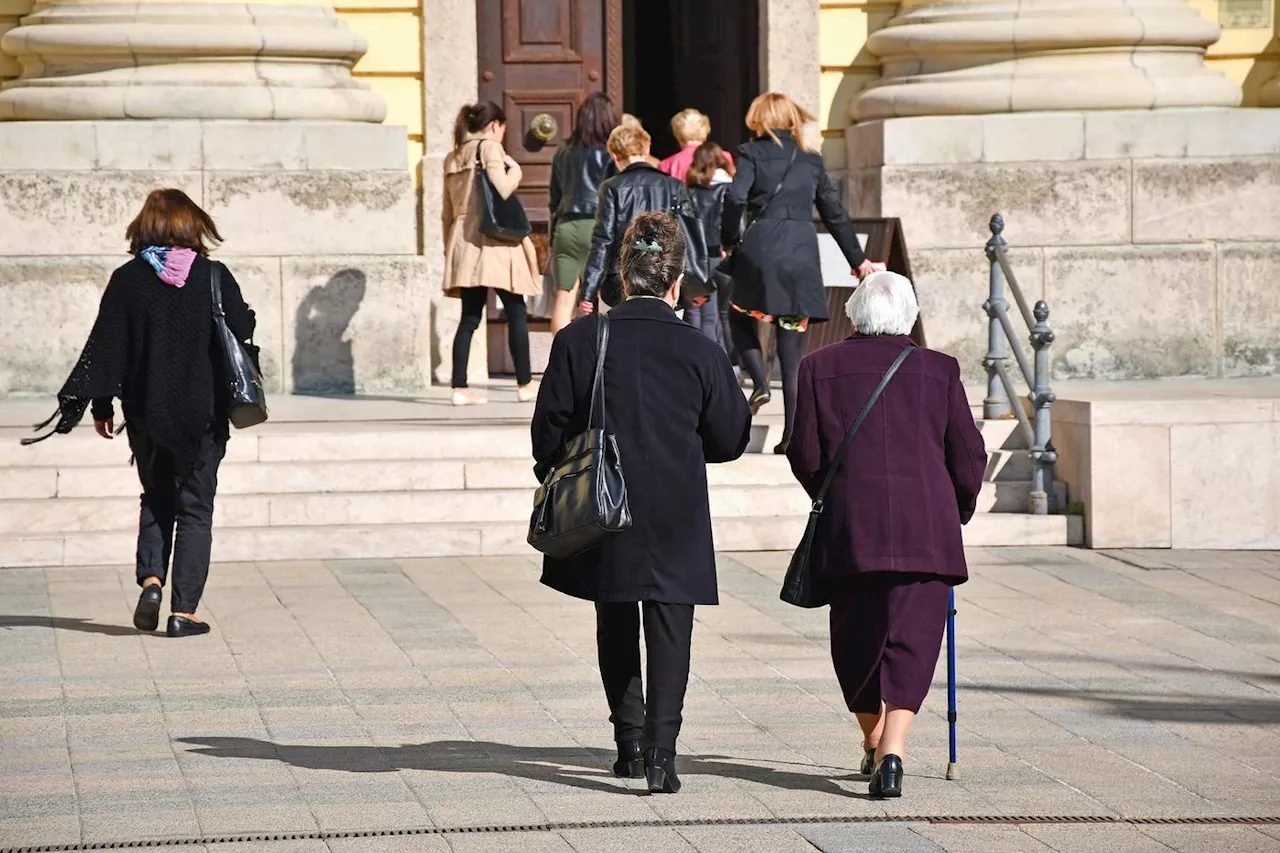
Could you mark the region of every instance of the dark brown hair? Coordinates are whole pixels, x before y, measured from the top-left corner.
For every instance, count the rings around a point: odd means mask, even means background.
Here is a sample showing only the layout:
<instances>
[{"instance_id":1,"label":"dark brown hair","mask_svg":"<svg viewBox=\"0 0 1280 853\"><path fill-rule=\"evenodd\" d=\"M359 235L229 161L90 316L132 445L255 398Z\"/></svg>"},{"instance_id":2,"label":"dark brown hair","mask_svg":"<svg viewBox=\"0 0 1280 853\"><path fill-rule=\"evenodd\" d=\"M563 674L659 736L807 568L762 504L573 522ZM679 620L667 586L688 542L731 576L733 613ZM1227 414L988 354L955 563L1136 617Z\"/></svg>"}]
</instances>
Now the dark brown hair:
<instances>
[{"instance_id":1,"label":"dark brown hair","mask_svg":"<svg viewBox=\"0 0 1280 853\"><path fill-rule=\"evenodd\" d=\"M575 127L570 138L570 143L590 148L605 148L609 137L614 128L618 126L621 120L620 110L607 95L601 92L597 92L588 96L578 109Z\"/></svg>"},{"instance_id":2,"label":"dark brown hair","mask_svg":"<svg viewBox=\"0 0 1280 853\"><path fill-rule=\"evenodd\" d=\"M494 122L505 125L507 121L505 113L501 107L492 101L481 101L476 103L463 106L460 110L455 121L454 134L455 147L460 147L469 133L478 133Z\"/></svg>"},{"instance_id":3,"label":"dark brown hair","mask_svg":"<svg viewBox=\"0 0 1280 853\"><path fill-rule=\"evenodd\" d=\"M715 173L717 169L723 169L731 175L734 173L734 168L720 146L713 142L708 141L700 145L696 150L690 167L686 174L686 184L690 186L710 187Z\"/></svg>"},{"instance_id":4,"label":"dark brown hair","mask_svg":"<svg viewBox=\"0 0 1280 853\"><path fill-rule=\"evenodd\" d=\"M663 296L684 270L686 242L682 229L676 219L667 213L649 212L637 216L624 235L619 267L626 296Z\"/></svg>"},{"instance_id":5,"label":"dark brown hair","mask_svg":"<svg viewBox=\"0 0 1280 853\"><path fill-rule=\"evenodd\" d=\"M206 256L211 246L223 242L212 218L179 189L160 189L150 193L137 217L127 226L126 235L132 255L149 246L171 246L187 248Z\"/></svg>"}]
</instances>

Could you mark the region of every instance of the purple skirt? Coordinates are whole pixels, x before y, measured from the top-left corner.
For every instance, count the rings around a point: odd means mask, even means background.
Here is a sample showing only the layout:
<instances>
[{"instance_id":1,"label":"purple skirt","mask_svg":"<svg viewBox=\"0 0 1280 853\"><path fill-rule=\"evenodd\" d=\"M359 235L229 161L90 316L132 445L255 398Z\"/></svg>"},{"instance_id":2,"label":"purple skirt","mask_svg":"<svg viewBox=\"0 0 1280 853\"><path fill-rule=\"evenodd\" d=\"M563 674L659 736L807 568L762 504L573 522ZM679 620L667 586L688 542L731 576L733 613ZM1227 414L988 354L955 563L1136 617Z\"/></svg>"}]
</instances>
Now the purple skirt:
<instances>
[{"instance_id":1,"label":"purple skirt","mask_svg":"<svg viewBox=\"0 0 1280 853\"><path fill-rule=\"evenodd\" d=\"M937 576L895 573L857 575L842 581L838 589L831 590L830 634L833 663L848 709L855 713L879 713L882 703L918 712L931 686L943 639L950 584Z\"/></svg>"}]
</instances>

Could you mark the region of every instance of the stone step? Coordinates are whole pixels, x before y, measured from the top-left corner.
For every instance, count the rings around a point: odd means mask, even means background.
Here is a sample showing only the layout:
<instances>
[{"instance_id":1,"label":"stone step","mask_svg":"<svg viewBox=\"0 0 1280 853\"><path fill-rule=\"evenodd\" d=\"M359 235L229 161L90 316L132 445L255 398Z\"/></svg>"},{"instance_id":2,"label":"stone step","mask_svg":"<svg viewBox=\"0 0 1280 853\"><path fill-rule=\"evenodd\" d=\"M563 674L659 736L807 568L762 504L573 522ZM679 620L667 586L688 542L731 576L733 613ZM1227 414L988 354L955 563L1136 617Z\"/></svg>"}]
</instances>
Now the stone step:
<instances>
[{"instance_id":1,"label":"stone step","mask_svg":"<svg viewBox=\"0 0 1280 853\"><path fill-rule=\"evenodd\" d=\"M538 556L525 542L526 524L513 522L491 523L446 523L223 528L214 532L213 559L219 563L270 560L352 559L507 555ZM108 531L37 535L0 535L0 564L6 567L127 565L132 562L136 541L132 532ZM965 544L969 547L1076 545L1082 540L1079 517L980 514L964 528ZM714 519L713 526L718 551L792 550L805 529L803 516L783 518L743 517Z\"/></svg>"}]
</instances>

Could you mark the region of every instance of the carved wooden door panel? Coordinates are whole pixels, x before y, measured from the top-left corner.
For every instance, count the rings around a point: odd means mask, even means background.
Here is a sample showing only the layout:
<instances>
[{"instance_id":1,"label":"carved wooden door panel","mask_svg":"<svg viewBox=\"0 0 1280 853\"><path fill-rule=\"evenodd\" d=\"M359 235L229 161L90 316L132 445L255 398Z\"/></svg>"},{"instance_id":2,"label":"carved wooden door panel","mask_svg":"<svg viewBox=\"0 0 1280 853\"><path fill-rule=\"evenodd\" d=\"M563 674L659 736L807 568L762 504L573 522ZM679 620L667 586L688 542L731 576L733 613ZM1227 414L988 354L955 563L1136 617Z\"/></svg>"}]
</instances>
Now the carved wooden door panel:
<instances>
[{"instance_id":1,"label":"carved wooden door panel","mask_svg":"<svg viewBox=\"0 0 1280 853\"><path fill-rule=\"evenodd\" d=\"M534 223L545 223L548 218L548 192L552 157L571 131L578 107L589 93L604 89L620 103L622 88L621 0L478 0L480 97L501 104L509 120L504 147L523 166L524 178L518 194Z\"/></svg>"}]
</instances>

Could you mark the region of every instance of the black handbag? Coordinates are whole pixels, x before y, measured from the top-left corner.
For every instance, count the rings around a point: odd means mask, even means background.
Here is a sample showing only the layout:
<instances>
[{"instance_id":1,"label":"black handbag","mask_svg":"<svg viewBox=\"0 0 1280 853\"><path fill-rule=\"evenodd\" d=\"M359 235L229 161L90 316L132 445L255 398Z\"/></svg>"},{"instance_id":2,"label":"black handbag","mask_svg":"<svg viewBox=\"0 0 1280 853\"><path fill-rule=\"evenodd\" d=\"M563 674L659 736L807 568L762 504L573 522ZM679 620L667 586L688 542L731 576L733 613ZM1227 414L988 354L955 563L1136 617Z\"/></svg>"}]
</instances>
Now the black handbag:
<instances>
[{"instance_id":1,"label":"black handbag","mask_svg":"<svg viewBox=\"0 0 1280 853\"><path fill-rule=\"evenodd\" d=\"M606 431L604 368L609 336L608 315L599 315L597 353L587 430L570 440L536 492L527 541L537 550L553 558L567 559L600 545L608 539L633 526L616 438Z\"/></svg>"},{"instance_id":2,"label":"black handbag","mask_svg":"<svg viewBox=\"0 0 1280 853\"><path fill-rule=\"evenodd\" d=\"M762 217L781 190L794 164L799 150L799 146L794 146L790 157L782 175L774 189L754 217L750 217L746 210L742 211L737 245L729 254L720 265L720 270L729 276L733 275L734 258L737 252L744 242L748 233L757 221Z\"/></svg>"},{"instance_id":3,"label":"black handbag","mask_svg":"<svg viewBox=\"0 0 1280 853\"><path fill-rule=\"evenodd\" d=\"M482 162L481 153L483 142L477 144L475 165L476 183L480 198L480 231L485 235L502 241L519 242L532 233L532 226L525 210L516 193L504 198L494 186Z\"/></svg>"},{"instance_id":4,"label":"black handbag","mask_svg":"<svg viewBox=\"0 0 1280 853\"><path fill-rule=\"evenodd\" d=\"M259 348L251 343L246 344L239 341L227 325L223 305L221 283L221 264L211 263L211 286L214 328L223 357L222 374L228 399L229 420L239 430L263 423L269 418L259 363Z\"/></svg>"},{"instance_id":5,"label":"black handbag","mask_svg":"<svg viewBox=\"0 0 1280 853\"><path fill-rule=\"evenodd\" d=\"M810 555L818 524L823 514L825 497L850 444L869 413L900 366L916 347L910 343L899 355L887 370L850 427L831 461L817 494L814 498L803 538L793 555L788 568L780 595L782 601L799 607L812 608L823 606L829 603L815 585L810 564Z\"/></svg>"}]
</instances>

